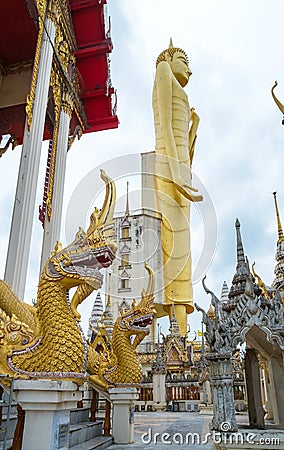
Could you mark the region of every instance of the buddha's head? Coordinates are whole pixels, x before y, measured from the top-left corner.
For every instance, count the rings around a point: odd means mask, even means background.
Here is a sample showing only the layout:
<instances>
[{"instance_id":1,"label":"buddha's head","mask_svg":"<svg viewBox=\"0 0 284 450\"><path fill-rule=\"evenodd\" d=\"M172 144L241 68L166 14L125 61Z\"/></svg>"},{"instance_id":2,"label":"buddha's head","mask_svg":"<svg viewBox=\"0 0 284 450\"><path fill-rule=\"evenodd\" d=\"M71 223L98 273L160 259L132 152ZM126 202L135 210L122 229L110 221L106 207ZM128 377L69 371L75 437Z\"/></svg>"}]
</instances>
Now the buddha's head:
<instances>
[{"instance_id":1,"label":"buddha's head","mask_svg":"<svg viewBox=\"0 0 284 450\"><path fill-rule=\"evenodd\" d=\"M172 39L170 39L170 43L168 49L161 52L157 59L156 64L156 68L160 62L165 61L170 65L173 73L175 77L183 88L188 82L189 78L192 73L189 67L189 62L186 52L180 48L174 47L173 48Z\"/></svg>"}]
</instances>

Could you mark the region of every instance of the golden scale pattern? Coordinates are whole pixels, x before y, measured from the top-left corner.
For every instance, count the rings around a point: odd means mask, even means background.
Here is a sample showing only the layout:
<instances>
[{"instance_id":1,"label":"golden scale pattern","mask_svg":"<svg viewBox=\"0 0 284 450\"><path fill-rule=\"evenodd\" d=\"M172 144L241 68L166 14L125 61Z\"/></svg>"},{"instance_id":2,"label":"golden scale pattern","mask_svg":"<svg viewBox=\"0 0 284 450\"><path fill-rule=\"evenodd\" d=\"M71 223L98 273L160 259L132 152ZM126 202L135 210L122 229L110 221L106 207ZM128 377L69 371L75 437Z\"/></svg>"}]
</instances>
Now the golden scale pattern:
<instances>
[{"instance_id":1,"label":"golden scale pattern","mask_svg":"<svg viewBox=\"0 0 284 450\"><path fill-rule=\"evenodd\" d=\"M38 301L37 308L39 320L42 325L42 342L39 348L32 352L13 357L13 364L22 370L30 372L67 372L82 373L84 358L84 346L81 334L76 323L72 317L69 305L66 300L66 289L58 283L53 283L49 280L44 278L41 281L38 292Z\"/></svg>"},{"instance_id":2,"label":"golden scale pattern","mask_svg":"<svg viewBox=\"0 0 284 450\"><path fill-rule=\"evenodd\" d=\"M110 372L105 375L106 380L111 384L116 386L123 385L141 384L142 372L141 367L138 360L136 350L132 346L130 342L130 337L124 331L119 329L118 321L117 320L114 327L113 338L113 348L114 354L117 354L118 362L116 370Z\"/></svg>"}]
</instances>

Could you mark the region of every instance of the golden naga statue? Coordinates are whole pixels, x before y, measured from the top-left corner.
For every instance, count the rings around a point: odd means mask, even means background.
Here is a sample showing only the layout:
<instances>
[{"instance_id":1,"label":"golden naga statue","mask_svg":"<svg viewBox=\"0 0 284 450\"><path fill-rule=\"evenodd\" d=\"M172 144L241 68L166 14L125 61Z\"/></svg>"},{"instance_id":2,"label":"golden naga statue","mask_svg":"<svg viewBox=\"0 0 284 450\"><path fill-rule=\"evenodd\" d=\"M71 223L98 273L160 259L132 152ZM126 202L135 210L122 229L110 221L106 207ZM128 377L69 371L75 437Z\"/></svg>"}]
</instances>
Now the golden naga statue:
<instances>
[{"instance_id":1,"label":"golden naga statue","mask_svg":"<svg viewBox=\"0 0 284 450\"><path fill-rule=\"evenodd\" d=\"M136 349L145 336L150 333L150 326L152 323L155 315L153 290L154 280L153 271L145 262L145 267L149 275L149 279L147 289L142 291L141 296L141 300L138 305L133 301L132 308L126 312L122 309L114 325L113 333L111 342L104 328L99 331L94 341L90 346L95 352L98 351L104 356L104 364L101 363L99 370L99 380L103 379L105 384L104 388L111 387L140 386L142 378L142 370L138 359L138 355ZM89 382L95 386L98 385L98 374L89 377ZM135 334L135 340L131 340Z\"/></svg>"},{"instance_id":2,"label":"golden naga statue","mask_svg":"<svg viewBox=\"0 0 284 450\"><path fill-rule=\"evenodd\" d=\"M95 387L107 390L108 382L102 375L112 369L110 381L116 372L119 378L124 372L131 382L130 367L135 367L134 383L138 382L138 373L136 373L137 359L129 360L127 365L120 355L127 355L124 340L119 336L119 342L113 341L113 354L117 361L111 368L111 361L106 360L105 356L97 352L87 343L79 323L80 315L77 310L78 305L89 296L92 291L101 287L103 279L100 269L109 267L114 259L117 247L112 237L113 213L116 199L114 182L101 170L101 176L106 185L106 194L102 210L95 209L91 216L90 225L86 233L80 228L71 244L63 249L61 244L57 243L55 250L43 269L39 283L36 305L32 306L21 301L5 281L0 281L0 373L16 378L31 379L64 379L81 383L90 376L90 381ZM141 331L140 337L144 336L145 327L153 316L149 294L139 310L135 309L132 325ZM73 298L69 301L69 289L78 286ZM143 319L145 311L149 314ZM121 318L122 326L125 318Z\"/></svg>"},{"instance_id":3,"label":"golden naga statue","mask_svg":"<svg viewBox=\"0 0 284 450\"><path fill-rule=\"evenodd\" d=\"M181 334L185 335L187 331L187 314L193 311L193 297L191 279L190 222L190 202L202 201L202 196L194 193L198 190L191 186L191 167L193 159L199 120L194 108L190 108L187 95L183 89L188 82L191 72L189 68L187 55L182 49L173 47L171 40L170 46L159 55L156 66L156 73L153 90L153 105L156 141L155 152L155 164L154 177L157 208L162 215L162 225L161 232L164 278L164 298L166 306L162 308L170 315L172 300L175 305L175 313Z\"/></svg>"}]
</instances>

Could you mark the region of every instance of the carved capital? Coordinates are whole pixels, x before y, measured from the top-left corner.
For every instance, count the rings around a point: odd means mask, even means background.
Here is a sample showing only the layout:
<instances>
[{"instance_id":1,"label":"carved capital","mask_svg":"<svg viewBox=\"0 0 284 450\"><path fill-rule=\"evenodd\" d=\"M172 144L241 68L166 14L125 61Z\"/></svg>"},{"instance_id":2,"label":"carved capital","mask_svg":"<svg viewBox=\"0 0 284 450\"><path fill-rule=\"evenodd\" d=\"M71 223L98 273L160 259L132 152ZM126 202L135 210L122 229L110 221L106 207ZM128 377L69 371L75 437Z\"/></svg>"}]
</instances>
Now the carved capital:
<instances>
[{"instance_id":1,"label":"carved capital","mask_svg":"<svg viewBox=\"0 0 284 450\"><path fill-rule=\"evenodd\" d=\"M74 97L73 93L66 91L64 91L62 97L61 109L66 113L68 114L71 119L72 115L72 114L74 106Z\"/></svg>"},{"instance_id":2,"label":"carved capital","mask_svg":"<svg viewBox=\"0 0 284 450\"><path fill-rule=\"evenodd\" d=\"M71 147L74 141L77 136L79 141L83 133L83 130L80 125L77 125L75 128L74 132L72 136L69 136L68 141L68 152Z\"/></svg>"},{"instance_id":3,"label":"carved capital","mask_svg":"<svg viewBox=\"0 0 284 450\"><path fill-rule=\"evenodd\" d=\"M36 0L36 4L39 15L43 19L46 13L47 5L47 0Z\"/></svg>"}]
</instances>

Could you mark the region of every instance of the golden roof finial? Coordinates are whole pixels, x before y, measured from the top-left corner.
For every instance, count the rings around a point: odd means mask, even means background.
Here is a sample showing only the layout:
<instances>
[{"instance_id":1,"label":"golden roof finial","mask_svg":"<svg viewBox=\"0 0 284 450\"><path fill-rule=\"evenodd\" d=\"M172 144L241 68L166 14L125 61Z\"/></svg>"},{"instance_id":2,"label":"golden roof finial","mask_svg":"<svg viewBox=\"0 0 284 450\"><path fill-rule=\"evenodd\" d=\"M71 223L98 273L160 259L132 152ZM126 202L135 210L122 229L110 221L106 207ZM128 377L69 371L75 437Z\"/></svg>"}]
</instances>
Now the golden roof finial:
<instances>
[{"instance_id":1,"label":"golden roof finial","mask_svg":"<svg viewBox=\"0 0 284 450\"><path fill-rule=\"evenodd\" d=\"M172 295L171 315L170 320L170 326L169 330L170 332L175 334L178 333L179 335L179 328L175 314L175 310L174 295L174 291L171 291Z\"/></svg>"},{"instance_id":2,"label":"golden roof finial","mask_svg":"<svg viewBox=\"0 0 284 450\"><path fill-rule=\"evenodd\" d=\"M258 285L262 290L265 297L265 298L270 299L270 297L267 290L265 285L263 281L260 276L256 273L254 269L255 263L255 261L252 265L252 271L253 275L257 278Z\"/></svg>"},{"instance_id":3,"label":"golden roof finial","mask_svg":"<svg viewBox=\"0 0 284 450\"><path fill-rule=\"evenodd\" d=\"M212 304L210 302L210 306L207 312L208 317L212 320L216 319L215 318L215 310Z\"/></svg>"},{"instance_id":4,"label":"golden roof finial","mask_svg":"<svg viewBox=\"0 0 284 450\"><path fill-rule=\"evenodd\" d=\"M273 192L275 207L277 219L278 231L278 243L282 242L284 239L282 227L279 213L277 201L276 194L278 193L276 192L277 191Z\"/></svg>"},{"instance_id":5,"label":"golden roof finial","mask_svg":"<svg viewBox=\"0 0 284 450\"><path fill-rule=\"evenodd\" d=\"M111 272L109 272L108 285L108 294L106 307L109 308L111 307L111 303L110 288Z\"/></svg>"},{"instance_id":6,"label":"golden roof finial","mask_svg":"<svg viewBox=\"0 0 284 450\"><path fill-rule=\"evenodd\" d=\"M170 38L169 48L173 48L173 45L172 38Z\"/></svg>"},{"instance_id":7,"label":"golden roof finial","mask_svg":"<svg viewBox=\"0 0 284 450\"><path fill-rule=\"evenodd\" d=\"M128 217L130 213L129 210L129 181L127 181L127 188L126 201L125 216L127 216Z\"/></svg>"},{"instance_id":8,"label":"golden roof finial","mask_svg":"<svg viewBox=\"0 0 284 450\"><path fill-rule=\"evenodd\" d=\"M61 242L60 241L56 241L56 244L52 252L52 256L56 255L58 253L62 250L63 247Z\"/></svg>"},{"instance_id":9,"label":"golden roof finial","mask_svg":"<svg viewBox=\"0 0 284 450\"><path fill-rule=\"evenodd\" d=\"M174 298L174 293L175 292L171 291L172 295L172 299L171 314L171 319L172 321L175 320L175 313Z\"/></svg>"}]
</instances>

